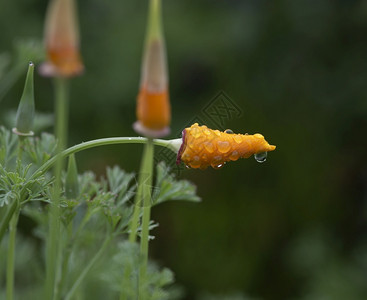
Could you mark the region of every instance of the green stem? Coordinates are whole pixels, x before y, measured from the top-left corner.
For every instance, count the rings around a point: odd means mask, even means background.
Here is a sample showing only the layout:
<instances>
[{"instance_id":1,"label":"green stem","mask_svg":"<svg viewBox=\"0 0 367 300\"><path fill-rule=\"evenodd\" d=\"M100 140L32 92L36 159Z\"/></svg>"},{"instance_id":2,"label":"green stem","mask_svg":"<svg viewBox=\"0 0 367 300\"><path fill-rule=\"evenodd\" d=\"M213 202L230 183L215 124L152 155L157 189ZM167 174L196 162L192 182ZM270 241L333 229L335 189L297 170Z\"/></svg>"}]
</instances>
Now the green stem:
<instances>
[{"instance_id":1,"label":"green stem","mask_svg":"<svg viewBox=\"0 0 367 300\"><path fill-rule=\"evenodd\" d=\"M146 149L143 160L144 164L144 171L146 179L143 183L143 191L142 200L143 204L142 211L143 209L142 226L141 239L140 248L141 262L139 272L139 295L142 300L146 299L147 294L146 293L145 285L147 281L148 247L149 249L149 228L151 208L151 196L153 180L153 168L154 146L152 140L148 140L146 145Z\"/></svg>"},{"instance_id":2,"label":"green stem","mask_svg":"<svg viewBox=\"0 0 367 300\"><path fill-rule=\"evenodd\" d=\"M15 250L16 234L19 212L19 208L14 214L10 222L9 231L9 235L8 250L7 259L6 292L6 299L9 300L13 300L14 294L14 270L15 254Z\"/></svg>"},{"instance_id":3,"label":"green stem","mask_svg":"<svg viewBox=\"0 0 367 300\"><path fill-rule=\"evenodd\" d=\"M106 138L98 139L82 143L71 147L63 151L59 154L50 159L39 168L29 179L34 179L42 175L48 171L55 163L59 158L65 158L72 154L88 149L100 146L112 145L117 144L143 144L147 143L148 139L143 137L115 137L111 138ZM172 149L172 151L175 151L171 141L169 140L156 139L152 141L156 145L166 147Z\"/></svg>"},{"instance_id":4,"label":"green stem","mask_svg":"<svg viewBox=\"0 0 367 300\"><path fill-rule=\"evenodd\" d=\"M138 185L137 192L135 198L135 204L132 219L130 225L129 242L134 243L136 242L137 232L139 224L139 220L141 212L141 208L143 208L143 219L146 212L144 215L144 211L146 204L146 197L150 203L150 191L152 180L153 154L154 155L154 143L152 139L145 139L147 142L144 148L143 156L138 180ZM121 289L120 300L124 300L128 299L125 286L128 286L132 270L130 266L126 266L123 278ZM140 278L138 282L141 282Z\"/></svg>"},{"instance_id":5,"label":"green stem","mask_svg":"<svg viewBox=\"0 0 367 300\"><path fill-rule=\"evenodd\" d=\"M59 252L60 244L60 201L61 179L61 174L63 166L63 160L61 155L55 155L55 165L54 169L55 181L52 193L52 202L50 208L49 229L47 241L46 266L45 298L46 299L54 299L56 294L56 282L60 261ZM66 143L68 100L68 88L66 79L60 78L56 78L55 81L56 119L56 129L55 127L56 136L58 140L56 153L60 153L64 150Z\"/></svg>"},{"instance_id":6,"label":"green stem","mask_svg":"<svg viewBox=\"0 0 367 300\"><path fill-rule=\"evenodd\" d=\"M14 275L15 253L15 248L16 238L17 226L20 210L19 205L19 199L14 200L15 209L12 215L9 225L9 236L8 247L7 262L6 285L6 300L13 300L14 296ZM21 162L22 158L23 150L24 137L18 135L18 145L17 160L17 164Z\"/></svg>"},{"instance_id":7,"label":"green stem","mask_svg":"<svg viewBox=\"0 0 367 300\"><path fill-rule=\"evenodd\" d=\"M0 241L1 241L9 225L10 220L11 220L13 215L15 212L18 205L18 204L15 200L8 208L4 218L3 219L0 226Z\"/></svg>"},{"instance_id":8,"label":"green stem","mask_svg":"<svg viewBox=\"0 0 367 300\"><path fill-rule=\"evenodd\" d=\"M112 238L111 234L108 234L109 237L105 239L104 243L103 244L99 250L90 261L82 271L65 297L64 300L69 300L71 299L86 276L91 269L96 263L100 258L112 239Z\"/></svg>"}]
</instances>

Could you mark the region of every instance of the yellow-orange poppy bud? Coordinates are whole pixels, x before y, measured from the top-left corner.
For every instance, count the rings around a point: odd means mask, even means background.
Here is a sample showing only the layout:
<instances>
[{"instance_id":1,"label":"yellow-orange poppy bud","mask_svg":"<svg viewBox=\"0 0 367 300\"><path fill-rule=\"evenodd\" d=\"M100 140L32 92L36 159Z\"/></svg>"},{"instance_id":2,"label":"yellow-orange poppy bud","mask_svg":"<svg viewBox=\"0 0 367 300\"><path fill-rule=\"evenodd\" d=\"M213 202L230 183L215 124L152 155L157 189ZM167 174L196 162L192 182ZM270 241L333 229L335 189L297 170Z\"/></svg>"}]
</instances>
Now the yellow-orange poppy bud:
<instances>
[{"instance_id":1,"label":"yellow-orange poppy bud","mask_svg":"<svg viewBox=\"0 0 367 300\"><path fill-rule=\"evenodd\" d=\"M184 162L188 167L195 168L205 169L209 166L215 168L219 168L229 161L235 161L240 158L247 158L252 155L275 150L276 146L270 145L261 134L248 135L246 134L234 134L230 131L226 131L222 132L218 130L214 130L210 129L206 126L200 126L196 123L191 126L191 127L184 129L182 139L183 141L177 157L177 163Z\"/></svg>"},{"instance_id":2,"label":"yellow-orange poppy bud","mask_svg":"<svg viewBox=\"0 0 367 300\"><path fill-rule=\"evenodd\" d=\"M168 87L168 77L166 53L165 45L162 31L161 12L161 5L160 0L150 0L150 4L148 26L141 73L140 90L137 99L137 107L136 112L138 121L134 125L134 129L139 133L149 137L162 137L168 135L170 131L169 127L170 123L171 115Z\"/></svg>"},{"instance_id":3,"label":"yellow-orange poppy bud","mask_svg":"<svg viewBox=\"0 0 367 300\"><path fill-rule=\"evenodd\" d=\"M74 0L51 0L46 14L45 31L45 35L44 39L47 56L47 61L42 65L40 70L42 75L49 76L72 77L81 74L84 69L79 50L79 33L76 9L76 5Z\"/></svg>"}]
</instances>

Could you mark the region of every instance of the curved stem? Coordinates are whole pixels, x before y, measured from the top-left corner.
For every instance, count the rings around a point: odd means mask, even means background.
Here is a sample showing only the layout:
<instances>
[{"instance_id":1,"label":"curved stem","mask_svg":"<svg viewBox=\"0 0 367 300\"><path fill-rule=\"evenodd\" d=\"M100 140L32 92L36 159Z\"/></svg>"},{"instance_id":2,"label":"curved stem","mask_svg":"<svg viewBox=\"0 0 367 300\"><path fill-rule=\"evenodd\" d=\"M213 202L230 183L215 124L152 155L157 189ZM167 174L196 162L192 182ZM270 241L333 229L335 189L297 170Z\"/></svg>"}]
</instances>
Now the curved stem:
<instances>
[{"instance_id":1,"label":"curved stem","mask_svg":"<svg viewBox=\"0 0 367 300\"><path fill-rule=\"evenodd\" d=\"M44 164L32 175L30 179L33 179L43 174L49 170L55 163L59 157L62 159L67 157L72 154L88 149L96 147L109 145L120 144L145 144L148 139L143 137L113 137L111 138L105 138L93 140L86 142L81 143L71 147L63 151L59 154L50 159ZM169 148L173 150L173 149L169 140L156 139L152 141L156 145L165 147Z\"/></svg>"}]
</instances>

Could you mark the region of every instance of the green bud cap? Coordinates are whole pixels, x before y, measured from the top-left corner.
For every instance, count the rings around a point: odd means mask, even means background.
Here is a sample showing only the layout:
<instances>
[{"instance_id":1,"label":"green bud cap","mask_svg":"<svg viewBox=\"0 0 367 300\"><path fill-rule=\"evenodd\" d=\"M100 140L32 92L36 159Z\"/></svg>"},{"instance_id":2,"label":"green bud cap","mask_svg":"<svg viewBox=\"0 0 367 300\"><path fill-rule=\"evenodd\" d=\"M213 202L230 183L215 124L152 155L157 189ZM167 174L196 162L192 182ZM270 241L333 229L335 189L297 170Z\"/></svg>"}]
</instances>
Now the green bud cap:
<instances>
[{"instance_id":1,"label":"green bud cap","mask_svg":"<svg viewBox=\"0 0 367 300\"><path fill-rule=\"evenodd\" d=\"M78 197L80 192L77 167L75 158L74 154L73 154L69 156L69 158L68 165L65 182L65 196L69 199L74 199Z\"/></svg>"},{"instance_id":2,"label":"green bud cap","mask_svg":"<svg viewBox=\"0 0 367 300\"><path fill-rule=\"evenodd\" d=\"M32 128L33 130L33 124L35 113L34 90L33 76L34 72L34 65L31 61L29 64L27 75L23 92L18 108L16 116L16 126L13 130L14 133L23 136L33 136Z\"/></svg>"}]
</instances>

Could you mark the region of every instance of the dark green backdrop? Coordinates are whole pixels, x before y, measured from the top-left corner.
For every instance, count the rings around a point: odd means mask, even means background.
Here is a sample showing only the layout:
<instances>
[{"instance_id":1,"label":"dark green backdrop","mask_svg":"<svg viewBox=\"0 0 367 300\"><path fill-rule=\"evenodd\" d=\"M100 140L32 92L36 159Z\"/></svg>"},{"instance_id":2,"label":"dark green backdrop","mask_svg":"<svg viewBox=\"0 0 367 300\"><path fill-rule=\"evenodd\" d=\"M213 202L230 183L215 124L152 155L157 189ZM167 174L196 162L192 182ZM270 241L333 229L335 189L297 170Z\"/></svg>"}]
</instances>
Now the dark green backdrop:
<instances>
[{"instance_id":1,"label":"dark green backdrop","mask_svg":"<svg viewBox=\"0 0 367 300\"><path fill-rule=\"evenodd\" d=\"M188 299L214 299L214 295L241 294L258 299L367 299L367 224L366 220L367 182L367 1L297 0L251 1L163 0L163 8L170 77L170 91L172 107L172 137L176 137L184 126L198 119L213 126L213 120L204 113L219 91L224 91L239 110L241 116L230 114L223 118L223 126L236 132L261 133L278 149L270 154L266 163L260 165L252 158L228 164L220 170L183 170L178 176L187 178L197 184L202 203L168 203L153 210L153 217L161 226L153 232L157 237L151 244L151 257L175 272L178 283L186 289ZM134 136L131 125L135 120L135 98L137 94L148 0L90 0L79 2L82 43L81 48L86 67L85 75L73 80L70 110L69 144L107 136ZM7 0L0 3L0 53L14 54L14 45L18 39L42 39L46 0ZM81 170L91 169L102 175L106 165L118 164L130 171L138 169L142 146L115 146L107 148L91 150L77 157ZM35 80L38 111L49 112L54 108L51 80L36 76ZM23 73L1 102L2 124L10 109L15 109L20 96L27 64L25 60ZM218 299L230 299L220 295Z\"/></svg>"}]
</instances>

